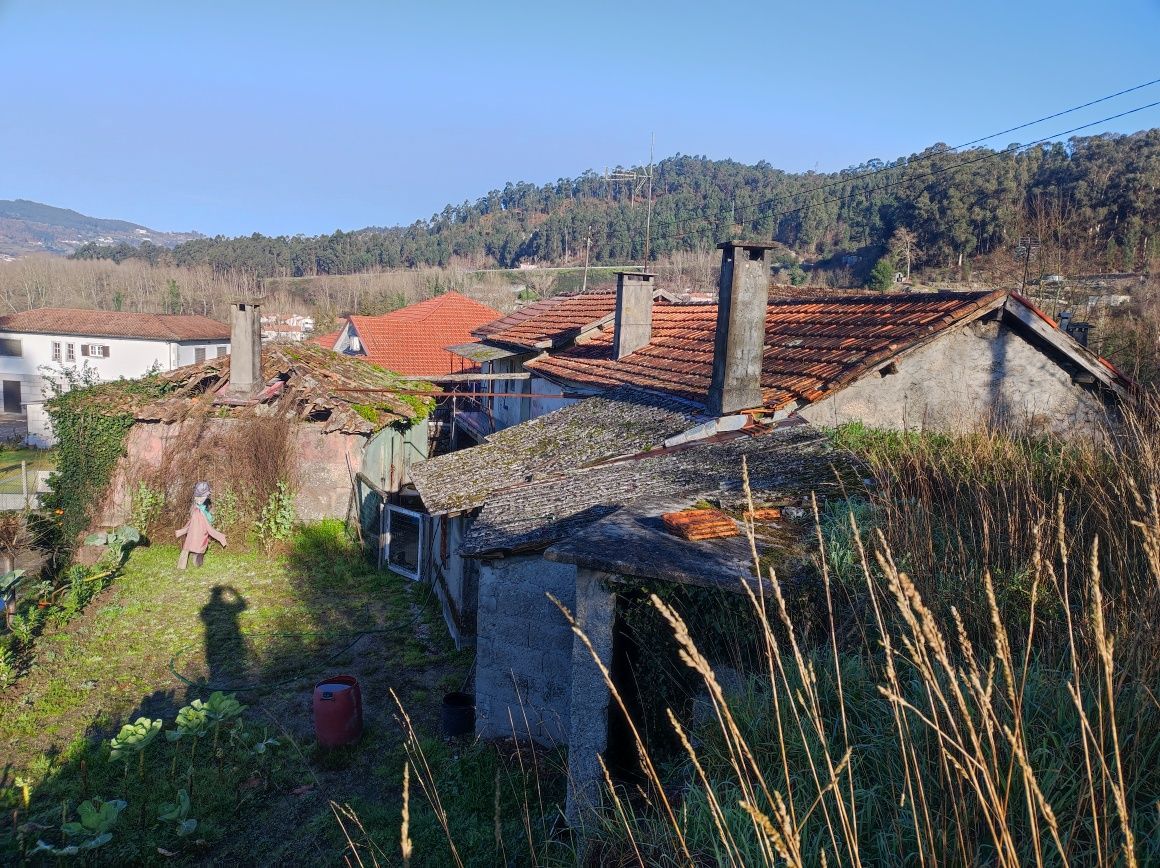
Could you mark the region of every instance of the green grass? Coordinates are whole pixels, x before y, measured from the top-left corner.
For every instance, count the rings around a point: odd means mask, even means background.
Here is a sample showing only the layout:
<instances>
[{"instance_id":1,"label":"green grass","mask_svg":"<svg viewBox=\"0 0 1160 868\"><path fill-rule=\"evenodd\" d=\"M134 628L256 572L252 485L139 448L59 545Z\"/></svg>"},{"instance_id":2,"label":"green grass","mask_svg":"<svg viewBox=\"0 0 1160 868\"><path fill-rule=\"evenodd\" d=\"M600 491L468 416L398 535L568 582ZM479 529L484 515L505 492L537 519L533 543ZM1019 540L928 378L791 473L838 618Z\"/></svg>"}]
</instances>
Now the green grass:
<instances>
[{"instance_id":1,"label":"green grass","mask_svg":"<svg viewBox=\"0 0 1160 868\"><path fill-rule=\"evenodd\" d=\"M32 667L0 700L0 739L8 768L0 783L0 861L19 852L12 822L41 824L35 835L57 841L62 809L74 820L79 802L93 795L129 802L98 862L132 863L216 861L226 863L338 862L346 844L329 802L366 811L367 842L397 857L404 748L391 691L395 691L420 733L437 733L439 701L448 684L461 685L468 673L471 653L454 651L428 587L373 568L334 521L299 529L292 549L278 557L214 548L201 570L176 571L177 548L159 545L133 551L122 575L71 622L38 638ZM454 826L470 841L492 841L481 853L493 854L497 779L502 785L500 826L511 839L504 852L519 853L523 824L517 805L528 781L517 760L484 745L466 749L424 736L433 770L450 788L445 801ZM155 740L146 750L144 769L110 760L108 742L124 722L143 716L162 719L171 730L177 709L208 691L182 682L171 667L187 681L240 689L237 698L248 706L240 733L222 732L216 753L207 737L200 742ZM314 743L310 706L314 683L340 671L358 676L363 691L366 732L357 747L326 752ZM444 862L450 853L433 813L413 802L412 836L425 847L415 864ZM196 833L182 838L156 814L182 788L192 787L191 816L199 820ZM279 737L281 745L259 757L251 745L267 737ZM31 805L24 811L17 776L31 783ZM236 590L215 595L215 585Z\"/></svg>"},{"instance_id":2,"label":"green grass","mask_svg":"<svg viewBox=\"0 0 1160 868\"><path fill-rule=\"evenodd\" d=\"M22 462L27 462L29 491L35 491L36 483L35 470L54 470L56 466L56 451L21 447L0 451L0 493L19 494L23 491L21 475Z\"/></svg>"}]
</instances>

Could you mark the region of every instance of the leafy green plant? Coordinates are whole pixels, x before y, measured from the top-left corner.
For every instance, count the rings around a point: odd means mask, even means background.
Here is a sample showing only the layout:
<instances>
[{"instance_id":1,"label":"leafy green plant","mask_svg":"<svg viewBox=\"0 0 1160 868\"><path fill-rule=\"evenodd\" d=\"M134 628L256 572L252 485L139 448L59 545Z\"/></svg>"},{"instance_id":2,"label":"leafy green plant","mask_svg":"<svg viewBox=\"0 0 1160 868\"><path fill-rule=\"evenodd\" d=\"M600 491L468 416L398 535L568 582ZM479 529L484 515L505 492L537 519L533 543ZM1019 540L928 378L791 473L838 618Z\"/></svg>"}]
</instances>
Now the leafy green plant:
<instances>
[{"instance_id":1,"label":"leafy green plant","mask_svg":"<svg viewBox=\"0 0 1160 868\"><path fill-rule=\"evenodd\" d=\"M85 544L92 546L106 546L107 550L102 559L110 561L120 567L128 550L141 541L141 534L135 526L125 525L115 530L105 531L90 534L85 540Z\"/></svg>"},{"instance_id":2,"label":"leafy green plant","mask_svg":"<svg viewBox=\"0 0 1160 868\"><path fill-rule=\"evenodd\" d=\"M175 729L166 732L166 737L169 741L173 742L186 738L197 738L203 735L207 731L209 724L209 718L206 712L204 704L200 699L195 699L192 703L181 708L178 712L175 719Z\"/></svg>"},{"instance_id":3,"label":"leafy green plant","mask_svg":"<svg viewBox=\"0 0 1160 868\"><path fill-rule=\"evenodd\" d=\"M128 758L134 754L138 757L139 775L143 777L144 771L144 751L156 738L162 732L163 720L140 717L133 724L124 724L118 734L110 741L111 749L110 760L125 760L127 769Z\"/></svg>"},{"instance_id":4,"label":"leafy green plant","mask_svg":"<svg viewBox=\"0 0 1160 868\"><path fill-rule=\"evenodd\" d=\"M5 688L11 685L15 680L17 675L13 653L8 648L0 648L0 688Z\"/></svg>"},{"instance_id":5,"label":"leafy green plant","mask_svg":"<svg viewBox=\"0 0 1160 868\"><path fill-rule=\"evenodd\" d=\"M191 802L187 788L178 790L176 802L162 804L159 809L158 817L159 821L175 823L176 834L181 837L187 836L196 830L198 823L196 819L189 817Z\"/></svg>"},{"instance_id":6,"label":"leafy green plant","mask_svg":"<svg viewBox=\"0 0 1160 868\"><path fill-rule=\"evenodd\" d=\"M73 856L102 847L113 839L112 830L121 814L128 804L122 799L106 800L95 798L81 802L78 808L79 821L64 822L61 827L62 846L56 846L39 839L36 848L32 849L32 854L47 853L58 857ZM63 846L63 840L77 841Z\"/></svg>"},{"instance_id":7,"label":"leafy green plant","mask_svg":"<svg viewBox=\"0 0 1160 868\"><path fill-rule=\"evenodd\" d=\"M292 535L295 516L294 495L285 481L280 481L277 487L260 511L259 517L255 523L255 530L264 548L268 551L277 543L288 541Z\"/></svg>"},{"instance_id":8,"label":"leafy green plant","mask_svg":"<svg viewBox=\"0 0 1160 868\"><path fill-rule=\"evenodd\" d=\"M216 518L215 524L227 530L236 527L241 520L242 512L242 505L236 491L227 488L214 497L213 507Z\"/></svg>"},{"instance_id":9,"label":"leafy green plant","mask_svg":"<svg viewBox=\"0 0 1160 868\"><path fill-rule=\"evenodd\" d=\"M165 504L165 494L162 490L152 488L146 482L140 481L132 496L130 518L131 524L147 536L161 515Z\"/></svg>"},{"instance_id":10,"label":"leafy green plant","mask_svg":"<svg viewBox=\"0 0 1160 868\"><path fill-rule=\"evenodd\" d=\"M9 627L12 633L22 645L26 645L31 641L35 625L28 615L16 615L11 618Z\"/></svg>"}]
</instances>

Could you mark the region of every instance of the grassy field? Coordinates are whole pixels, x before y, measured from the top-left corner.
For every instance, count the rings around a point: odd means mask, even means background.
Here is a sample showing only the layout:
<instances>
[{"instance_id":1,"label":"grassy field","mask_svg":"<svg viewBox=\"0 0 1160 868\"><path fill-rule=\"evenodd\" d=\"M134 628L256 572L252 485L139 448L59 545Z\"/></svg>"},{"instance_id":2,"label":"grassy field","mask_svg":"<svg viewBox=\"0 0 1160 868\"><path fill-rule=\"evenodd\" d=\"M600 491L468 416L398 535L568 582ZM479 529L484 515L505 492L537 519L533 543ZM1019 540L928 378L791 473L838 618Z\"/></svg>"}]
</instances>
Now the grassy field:
<instances>
[{"instance_id":1,"label":"grassy field","mask_svg":"<svg viewBox=\"0 0 1160 868\"><path fill-rule=\"evenodd\" d=\"M21 476L22 462L27 462L29 492L36 491L36 471L56 469L56 456L53 450L19 448L0 452L0 493L19 494L23 492Z\"/></svg>"},{"instance_id":2,"label":"grassy field","mask_svg":"<svg viewBox=\"0 0 1160 868\"><path fill-rule=\"evenodd\" d=\"M207 554L204 568L178 572L176 547L161 544L133 551L122 575L68 625L40 636L30 670L0 698L0 744L5 745L1 796L7 814L0 854L14 856L40 839L59 840L62 811L72 820L81 800L96 796L128 802L108 843L90 857L101 863L199 862L244 863L337 862L347 843L331 805L349 805L362 819L359 843L371 852L398 854L401 785L407 752L393 691L406 709L433 772L455 794L446 803L464 840L483 835L488 855L495 850L495 811L511 800L512 837L523 838L513 795L525 789L513 778L512 797L495 794L500 778L520 777L519 756L436 738L441 695L465 684L471 653L454 651L428 588L370 567L335 522L301 529L291 550L279 557L216 549ZM218 686L248 706L238 730L226 728L213 745L156 739L138 766L110 759L109 740L124 722L143 716L162 720L169 731L180 708ZM312 731L311 700L314 683L335 672L354 674L362 687L367 731L357 747L327 751L317 748ZM423 861L440 862L450 856L442 830L432 811L414 806L411 835ZM182 837L157 814L184 789L192 796L189 815L199 820L195 833ZM279 742L257 753L255 745L272 737ZM23 807L22 784L29 786L30 805Z\"/></svg>"}]
</instances>

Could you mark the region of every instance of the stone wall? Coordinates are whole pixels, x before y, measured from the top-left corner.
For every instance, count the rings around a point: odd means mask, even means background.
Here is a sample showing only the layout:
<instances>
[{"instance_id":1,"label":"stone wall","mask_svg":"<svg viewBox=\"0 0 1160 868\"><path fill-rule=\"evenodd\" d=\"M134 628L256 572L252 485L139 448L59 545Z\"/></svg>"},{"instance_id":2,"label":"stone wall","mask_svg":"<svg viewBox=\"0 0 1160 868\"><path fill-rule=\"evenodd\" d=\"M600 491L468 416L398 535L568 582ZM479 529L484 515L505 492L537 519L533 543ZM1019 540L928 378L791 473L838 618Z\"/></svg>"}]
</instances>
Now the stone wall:
<instances>
[{"instance_id":1,"label":"stone wall","mask_svg":"<svg viewBox=\"0 0 1160 868\"><path fill-rule=\"evenodd\" d=\"M1105 416L1105 408L1099 397L1090 390L1072 382L1071 375L1050 356L1003 323L992 321L977 321L945 335L901 359L881 374L872 372L850 386L799 411L802 417L816 424L832 426L856 420L874 428L967 431L992 422L1031 427L1036 430L1061 434L1077 431L1096 432Z\"/></svg>"},{"instance_id":2,"label":"stone wall","mask_svg":"<svg viewBox=\"0 0 1160 868\"><path fill-rule=\"evenodd\" d=\"M550 592L572 611L575 604L576 570L573 565L550 562L536 555L482 561L479 569L476 659L477 734L484 738L520 737L543 744L566 743L570 724L570 709L573 635L565 617L545 595Z\"/></svg>"},{"instance_id":3,"label":"stone wall","mask_svg":"<svg viewBox=\"0 0 1160 868\"><path fill-rule=\"evenodd\" d=\"M324 424L315 423L297 423L294 432L294 446L298 488L295 502L297 518L303 522L332 517L345 518L350 502L352 486L347 460L356 473L360 468L362 452L367 440L365 435L350 435L339 432L323 433ZM178 423L136 423L126 437L125 453L114 472L109 491L96 522L97 526L114 526L127 522L130 514L132 493L142 475L160 466L166 446L178 438L191 427L202 423L189 420ZM202 437L211 436L214 430L240 424L232 419L212 419L205 422Z\"/></svg>"}]
</instances>

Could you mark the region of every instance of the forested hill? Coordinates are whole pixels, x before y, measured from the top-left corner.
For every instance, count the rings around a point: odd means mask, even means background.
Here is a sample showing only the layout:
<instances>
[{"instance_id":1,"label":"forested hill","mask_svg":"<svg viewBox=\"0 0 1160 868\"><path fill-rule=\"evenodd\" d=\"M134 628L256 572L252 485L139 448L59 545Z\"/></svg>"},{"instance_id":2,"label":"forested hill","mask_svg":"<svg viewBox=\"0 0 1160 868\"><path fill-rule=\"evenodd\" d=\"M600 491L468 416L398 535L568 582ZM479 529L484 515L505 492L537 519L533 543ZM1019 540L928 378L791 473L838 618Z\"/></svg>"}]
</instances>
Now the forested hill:
<instances>
[{"instance_id":1,"label":"forested hill","mask_svg":"<svg viewBox=\"0 0 1160 868\"><path fill-rule=\"evenodd\" d=\"M1035 236L1062 261L1127 270L1144 265L1160 225L1160 128L1127 135L1102 135L1018 151L978 149L954 152L942 144L891 163L874 161L836 173L787 173L764 162L754 165L689 156L668 158L655 166L651 254L709 246L731 235L775 240L809 261L881 248L897 227L909 228L917 238L918 264L936 267L1009 248L1023 235ZM590 227L592 263L638 261L644 256L646 210L643 183L611 182L592 172L551 184L513 183L409 226L309 237L198 238L169 251L147 244L140 247L85 245L76 257L138 257L182 265L208 264L220 269L241 269L258 276L332 274L415 265L443 265L453 260L508 267L527 261L562 263L581 261Z\"/></svg>"},{"instance_id":2,"label":"forested hill","mask_svg":"<svg viewBox=\"0 0 1160 868\"><path fill-rule=\"evenodd\" d=\"M95 218L71 210L22 199L0 201L0 255L15 256L39 252L72 253L84 245L115 244L130 248L145 241L162 247L169 246L197 237L197 233L174 233L160 232L123 220Z\"/></svg>"}]
</instances>

